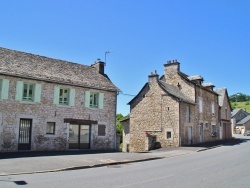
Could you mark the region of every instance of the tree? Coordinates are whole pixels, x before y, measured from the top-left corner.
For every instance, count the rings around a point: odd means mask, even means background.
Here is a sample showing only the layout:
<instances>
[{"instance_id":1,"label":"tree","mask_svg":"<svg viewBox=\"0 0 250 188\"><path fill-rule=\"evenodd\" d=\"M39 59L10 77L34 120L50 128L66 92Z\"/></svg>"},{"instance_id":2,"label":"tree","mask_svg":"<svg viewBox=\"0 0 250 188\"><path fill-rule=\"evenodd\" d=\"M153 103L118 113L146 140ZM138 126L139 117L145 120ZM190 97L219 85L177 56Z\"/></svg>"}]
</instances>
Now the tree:
<instances>
[{"instance_id":1,"label":"tree","mask_svg":"<svg viewBox=\"0 0 250 188\"><path fill-rule=\"evenodd\" d=\"M229 97L231 102L241 102L248 101L250 98L250 96L245 94L239 93L235 93L237 94L234 94Z\"/></svg>"}]
</instances>

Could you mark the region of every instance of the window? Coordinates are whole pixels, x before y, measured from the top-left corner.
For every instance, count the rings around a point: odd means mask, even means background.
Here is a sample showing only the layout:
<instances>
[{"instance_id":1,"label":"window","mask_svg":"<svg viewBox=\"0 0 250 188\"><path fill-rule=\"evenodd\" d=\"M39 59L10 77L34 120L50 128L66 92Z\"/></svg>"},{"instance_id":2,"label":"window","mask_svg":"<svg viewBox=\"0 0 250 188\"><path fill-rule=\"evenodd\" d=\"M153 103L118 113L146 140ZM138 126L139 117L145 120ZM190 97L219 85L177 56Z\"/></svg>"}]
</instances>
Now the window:
<instances>
[{"instance_id":1,"label":"window","mask_svg":"<svg viewBox=\"0 0 250 188\"><path fill-rule=\"evenodd\" d=\"M37 83L36 84L30 83L25 83L22 81L17 81L16 88L16 94L15 99L19 101L37 102L40 102L41 98L41 84Z\"/></svg>"},{"instance_id":2,"label":"window","mask_svg":"<svg viewBox=\"0 0 250 188\"><path fill-rule=\"evenodd\" d=\"M59 100L59 104L64 105L68 105L69 95L69 89L61 88L60 87Z\"/></svg>"},{"instance_id":3,"label":"window","mask_svg":"<svg viewBox=\"0 0 250 188\"><path fill-rule=\"evenodd\" d=\"M57 86L54 86L54 91L53 104L65 105L74 106L75 100L75 89L69 88L65 88Z\"/></svg>"},{"instance_id":4,"label":"window","mask_svg":"<svg viewBox=\"0 0 250 188\"><path fill-rule=\"evenodd\" d=\"M98 125L98 136L105 136L106 134L106 126L104 125Z\"/></svg>"},{"instance_id":5,"label":"window","mask_svg":"<svg viewBox=\"0 0 250 188\"><path fill-rule=\"evenodd\" d=\"M104 103L104 94L102 93L97 92L85 91L85 107L90 108L94 108L103 109Z\"/></svg>"},{"instance_id":6,"label":"window","mask_svg":"<svg viewBox=\"0 0 250 188\"><path fill-rule=\"evenodd\" d=\"M166 133L166 137L168 140L172 138L172 136L171 131L167 131Z\"/></svg>"},{"instance_id":7,"label":"window","mask_svg":"<svg viewBox=\"0 0 250 188\"><path fill-rule=\"evenodd\" d=\"M23 86L23 101L33 101L34 99L34 84L24 83Z\"/></svg>"},{"instance_id":8,"label":"window","mask_svg":"<svg viewBox=\"0 0 250 188\"><path fill-rule=\"evenodd\" d=\"M189 123L191 122L190 117L190 106L186 106L186 122Z\"/></svg>"},{"instance_id":9,"label":"window","mask_svg":"<svg viewBox=\"0 0 250 188\"><path fill-rule=\"evenodd\" d=\"M216 125L212 125L212 135L214 135L215 136L217 131L216 130Z\"/></svg>"},{"instance_id":10,"label":"window","mask_svg":"<svg viewBox=\"0 0 250 188\"><path fill-rule=\"evenodd\" d=\"M202 113L203 111L203 103L202 98L199 98L199 112Z\"/></svg>"},{"instance_id":11,"label":"window","mask_svg":"<svg viewBox=\"0 0 250 188\"><path fill-rule=\"evenodd\" d=\"M214 102L212 102L211 105L212 115L215 115L215 109Z\"/></svg>"},{"instance_id":12,"label":"window","mask_svg":"<svg viewBox=\"0 0 250 188\"><path fill-rule=\"evenodd\" d=\"M99 96L98 93L90 92L90 107L97 108L98 108L98 104L99 104L98 100Z\"/></svg>"},{"instance_id":13,"label":"window","mask_svg":"<svg viewBox=\"0 0 250 188\"><path fill-rule=\"evenodd\" d=\"M0 99L8 99L9 86L9 82L11 82L7 79L0 79Z\"/></svg>"},{"instance_id":14,"label":"window","mask_svg":"<svg viewBox=\"0 0 250 188\"><path fill-rule=\"evenodd\" d=\"M47 122L46 129L46 134L55 134L55 122Z\"/></svg>"},{"instance_id":15,"label":"window","mask_svg":"<svg viewBox=\"0 0 250 188\"><path fill-rule=\"evenodd\" d=\"M0 97L1 99L2 91L2 80L0 78Z\"/></svg>"},{"instance_id":16,"label":"window","mask_svg":"<svg viewBox=\"0 0 250 188\"><path fill-rule=\"evenodd\" d=\"M227 120L228 118L228 111L229 110L225 109L225 116Z\"/></svg>"}]
</instances>

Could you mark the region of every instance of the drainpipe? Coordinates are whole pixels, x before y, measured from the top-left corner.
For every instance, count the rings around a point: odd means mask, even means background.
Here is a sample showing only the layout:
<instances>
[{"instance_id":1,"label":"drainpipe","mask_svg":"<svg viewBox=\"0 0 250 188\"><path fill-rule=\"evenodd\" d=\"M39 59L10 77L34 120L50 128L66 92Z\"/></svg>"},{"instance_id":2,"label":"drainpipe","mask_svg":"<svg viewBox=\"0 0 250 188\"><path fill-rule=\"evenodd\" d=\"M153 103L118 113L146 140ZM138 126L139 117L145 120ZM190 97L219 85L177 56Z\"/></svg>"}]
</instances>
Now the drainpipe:
<instances>
[{"instance_id":1,"label":"drainpipe","mask_svg":"<svg viewBox=\"0 0 250 188\"><path fill-rule=\"evenodd\" d=\"M116 139L117 141L116 136L116 120L117 106L117 97L119 94L119 90L116 94L115 105L115 121L114 134L114 150L116 150Z\"/></svg>"},{"instance_id":2,"label":"drainpipe","mask_svg":"<svg viewBox=\"0 0 250 188\"><path fill-rule=\"evenodd\" d=\"M181 104L180 106L181 101L179 101L179 146L181 146L181 120L180 116L181 110L180 111Z\"/></svg>"}]
</instances>

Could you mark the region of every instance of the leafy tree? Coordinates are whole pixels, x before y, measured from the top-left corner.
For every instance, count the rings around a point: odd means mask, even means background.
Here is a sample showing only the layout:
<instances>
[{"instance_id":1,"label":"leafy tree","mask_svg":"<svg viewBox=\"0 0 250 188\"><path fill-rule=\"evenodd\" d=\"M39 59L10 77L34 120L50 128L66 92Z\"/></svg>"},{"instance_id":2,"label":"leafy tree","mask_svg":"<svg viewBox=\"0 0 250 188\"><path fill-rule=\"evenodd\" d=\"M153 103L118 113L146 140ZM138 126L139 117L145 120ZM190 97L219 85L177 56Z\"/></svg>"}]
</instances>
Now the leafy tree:
<instances>
[{"instance_id":1,"label":"leafy tree","mask_svg":"<svg viewBox=\"0 0 250 188\"><path fill-rule=\"evenodd\" d=\"M239 93L235 93L237 94L234 94L229 97L231 102L241 102L248 101L250 98L250 96L245 94Z\"/></svg>"}]
</instances>

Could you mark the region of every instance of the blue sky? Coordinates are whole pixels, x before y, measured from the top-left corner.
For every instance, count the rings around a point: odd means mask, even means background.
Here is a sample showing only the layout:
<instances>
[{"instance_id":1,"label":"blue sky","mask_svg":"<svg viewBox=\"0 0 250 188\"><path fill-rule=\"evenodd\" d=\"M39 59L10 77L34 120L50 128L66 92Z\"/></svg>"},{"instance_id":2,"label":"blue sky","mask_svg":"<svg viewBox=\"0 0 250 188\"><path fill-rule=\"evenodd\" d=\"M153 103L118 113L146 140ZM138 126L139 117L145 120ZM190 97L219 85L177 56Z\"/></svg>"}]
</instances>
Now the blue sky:
<instances>
[{"instance_id":1,"label":"blue sky","mask_svg":"<svg viewBox=\"0 0 250 188\"><path fill-rule=\"evenodd\" d=\"M161 75L163 74L163 65L168 60L177 59L180 63L181 71L189 75L202 75L206 82L211 82L218 88L227 87L229 95L240 92L249 95L250 31L250 0L244 0L114 0L73 0L69 1L63 0L0 0L0 9L1 24L0 33L0 46L3 47L41 55L54 58L66 60L87 65L91 65L98 57L104 60L106 50L112 52L107 54L105 71L114 83L124 93L118 96L117 112L126 115L130 112L127 104L133 97L125 94L136 95L148 80L148 75L155 70Z\"/></svg>"}]
</instances>

